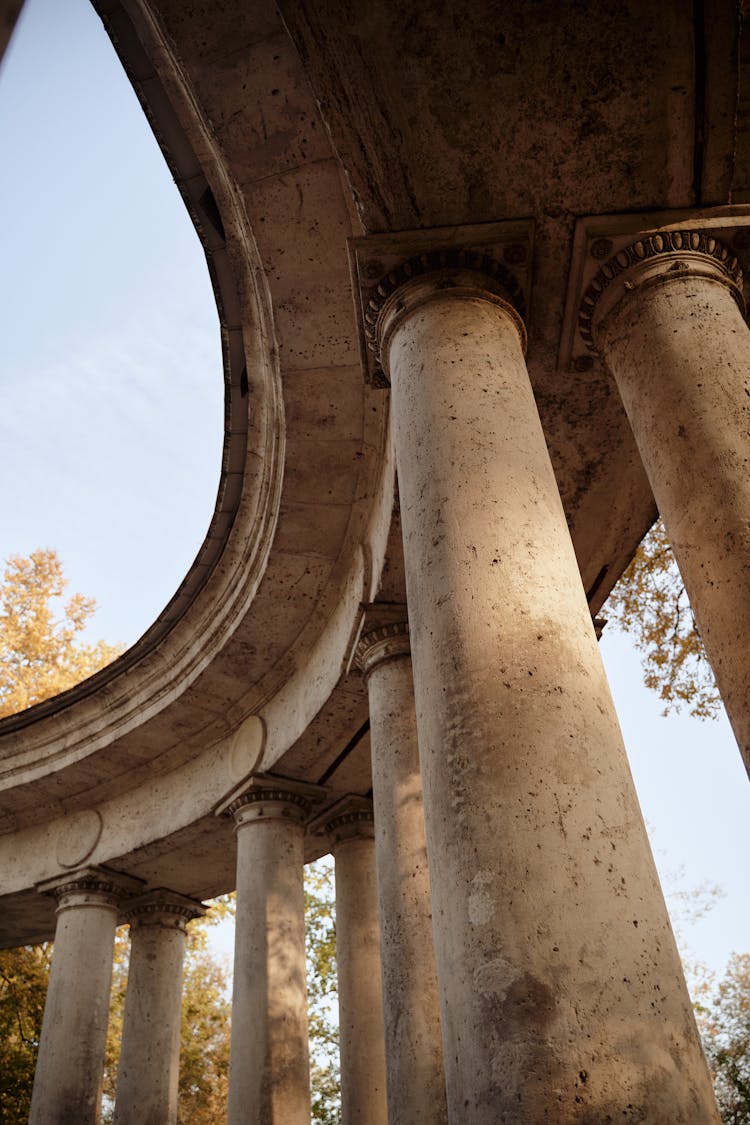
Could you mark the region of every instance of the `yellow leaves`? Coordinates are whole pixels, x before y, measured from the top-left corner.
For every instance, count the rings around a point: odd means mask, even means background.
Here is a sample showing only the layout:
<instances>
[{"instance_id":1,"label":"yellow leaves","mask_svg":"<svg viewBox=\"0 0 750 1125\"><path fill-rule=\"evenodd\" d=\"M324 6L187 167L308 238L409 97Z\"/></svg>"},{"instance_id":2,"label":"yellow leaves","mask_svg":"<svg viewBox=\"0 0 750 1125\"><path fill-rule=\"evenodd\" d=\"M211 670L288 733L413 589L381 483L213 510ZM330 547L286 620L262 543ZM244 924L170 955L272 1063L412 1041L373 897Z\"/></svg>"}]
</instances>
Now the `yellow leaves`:
<instances>
[{"instance_id":1,"label":"yellow leaves","mask_svg":"<svg viewBox=\"0 0 750 1125\"><path fill-rule=\"evenodd\" d=\"M715 718L720 711L721 703L712 673L663 524L659 520L643 540L632 562L610 596L604 612L610 624L633 635L642 660L645 685L664 701L664 714L687 707L691 715L698 718Z\"/></svg>"},{"instance_id":2,"label":"yellow leaves","mask_svg":"<svg viewBox=\"0 0 750 1125\"><path fill-rule=\"evenodd\" d=\"M77 639L96 609L95 600L76 593L63 604L62 597L67 584L61 561L53 549L38 549L29 556L11 556L7 561L0 588L0 717L21 711L74 685L112 661L120 654L123 646L113 646L101 641L93 645L84 644Z\"/></svg>"}]
</instances>

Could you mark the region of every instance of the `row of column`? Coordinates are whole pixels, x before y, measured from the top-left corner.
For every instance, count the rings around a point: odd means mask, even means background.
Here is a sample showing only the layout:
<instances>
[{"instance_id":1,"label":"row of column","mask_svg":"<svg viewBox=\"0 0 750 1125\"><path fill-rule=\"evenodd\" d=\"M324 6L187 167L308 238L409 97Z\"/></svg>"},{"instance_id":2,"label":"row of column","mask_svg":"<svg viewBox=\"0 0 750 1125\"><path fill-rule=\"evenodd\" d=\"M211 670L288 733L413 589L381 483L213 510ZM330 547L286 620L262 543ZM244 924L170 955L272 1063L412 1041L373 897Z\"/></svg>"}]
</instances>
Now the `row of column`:
<instances>
[{"instance_id":1,"label":"row of column","mask_svg":"<svg viewBox=\"0 0 750 1125\"><path fill-rule=\"evenodd\" d=\"M58 904L53 959L44 1014L29 1121L31 1125L84 1125L98 1121L109 1007L115 931L124 902L131 933L130 965L124 1016L115 1122L119 1125L161 1125L176 1121L179 1055L182 970L186 922L206 912L199 902L163 889L138 895L142 881L105 868L87 868L40 886L42 892L54 894Z\"/></svg>"},{"instance_id":2,"label":"row of column","mask_svg":"<svg viewBox=\"0 0 750 1125\"><path fill-rule=\"evenodd\" d=\"M448 1122L452 1125L627 1120L718 1122L717 1112L525 363L525 330L500 267L459 251L416 260L383 281L367 313L372 341L390 381L413 661L413 691L404 617L370 618L358 654L370 695L378 895L380 899L384 1057L372 1046L379 1023L371 901L376 893L361 807L341 807L327 826L335 839L342 989L342 1069L346 1122ZM583 301L581 331L603 358L620 390L741 747L748 752L750 667L744 652L750 621L750 336L738 309L742 300L736 262L716 238L689 231L644 237L603 265ZM258 779L228 807L238 826L238 908L229 1122L307 1122L308 1106L302 918L302 845L310 788ZM389 1106L383 1109L383 1057ZM65 1120L38 1112L35 1122Z\"/></svg>"},{"instance_id":3,"label":"row of column","mask_svg":"<svg viewBox=\"0 0 750 1125\"><path fill-rule=\"evenodd\" d=\"M450 1125L631 1120L716 1123L719 1119L675 944L654 866L525 362L526 331L503 266L471 252L450 250L413 259L381 280L364 314L370 343L390 384L403 539L448 1116ZM643 237L605 262L583 301L580 330L616 379L741 748L750 763L750 665L746 651L750 614L750 343L736 258L709 232L682 231Z\"/></svg>"},{"instance_id":4,"label":"row of column","mask_svg":"<svg viewBox=\"0 0 750 1125\"><path fill-rule=\"evenodd\" d=\"M330 837L336 862L336 915L343 1122L364 1125L423 1120L428 1105L432 1122L445 1120L440 1034L431 933L424 835L406 626L399 626L398 648L407 659L379 680L399 712L395 726L382 714L383 738L375 729L377 802L381 811L377 851L382 877L376 881L372 801L358 797L343 798L316 825ZM105 868L89 867L38 887L57 898L57 930L30 1117L31 1125L84 1125L98 1121L115 932L119 916L130 923L131 949L114 1120L117 1125L166 1125L176 1122L183 953L186 922L205 913L202 904L162 888L140 895L141 881ZM310 1112L303 876L305 827L320 791L315 787L267 776L258 778L223 810L234 817L237 840L237 902L228 1121L308 1125ZM359 647L370 670L381 663L372 653L383 648L378 638ZM383 923L384 1014L378 906Z\"/></svg>"}]
</instances>

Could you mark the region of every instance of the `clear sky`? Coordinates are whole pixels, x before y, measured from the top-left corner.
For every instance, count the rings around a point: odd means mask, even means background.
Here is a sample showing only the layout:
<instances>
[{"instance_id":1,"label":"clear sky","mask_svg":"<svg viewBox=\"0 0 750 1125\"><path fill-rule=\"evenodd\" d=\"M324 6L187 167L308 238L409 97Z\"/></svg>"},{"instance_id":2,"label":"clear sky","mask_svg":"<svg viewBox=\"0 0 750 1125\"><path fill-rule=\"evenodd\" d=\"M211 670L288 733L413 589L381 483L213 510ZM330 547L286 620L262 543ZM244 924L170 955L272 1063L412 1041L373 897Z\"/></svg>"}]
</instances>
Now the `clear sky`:
<instances>
[{"instance_id":1,"label":"clear sky","mask_svg":"<svg viewBox=\"0 0 750 1125\"><path fill-rule=\"evenodd\" d=\"M96 15L85 0L29 0L0 76L1 213L5 216L0 311L0 559L44 545L58 549L74 590L95 596L100 605L92 635L131 643L147 628L179 584L204 536L215 501L222 440L222 376L218 324L204 259L196 236L142 112ZM712 882L725 892L706 919L681 928L689 951L720 972L731 950L750 951L747 857L750 853L750 786L728 723L661 717L659 701L641 686L639 662L628 639L605 630L602 648L658 865L666 885L687 890Z\"/></svg>"}]
</instances>

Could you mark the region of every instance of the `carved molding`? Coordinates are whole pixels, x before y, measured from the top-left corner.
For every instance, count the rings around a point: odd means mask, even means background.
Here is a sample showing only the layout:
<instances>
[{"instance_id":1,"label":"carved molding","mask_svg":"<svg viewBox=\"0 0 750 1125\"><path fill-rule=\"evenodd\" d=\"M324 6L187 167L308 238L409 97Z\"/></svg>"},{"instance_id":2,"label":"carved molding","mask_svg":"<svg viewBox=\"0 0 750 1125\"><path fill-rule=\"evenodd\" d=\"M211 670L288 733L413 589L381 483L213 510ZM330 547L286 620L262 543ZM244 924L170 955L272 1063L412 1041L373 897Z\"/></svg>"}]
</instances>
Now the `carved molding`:
<instances>
[{"instance_id":1,"label":"carved molding","mask_svg":"<svg viewBox=\"0 0 750 1125\"><path fill-rule=\"evenodd\" d=\"M367 622L355 648L354 663L366 679L375 667L386 661L401 657L408 657L411 651L408 620L380 624L373 628L367 629Z\"/></svg>"},{"instance_id":2,"label":"carved molding","mask_svg":"<svg viewBox=\"0 0 750 1125\"><path fill-rule=\"evenodd\" d=\"M355 293L362 365L368 380L374 386L387 387L389 382L380 357L388 351L383 346L383 330L394 312L402 312L395 297L403 297L411 287L410 308L434 295L436 289L456 296L479 295L503 305L515 320L525 348L525 330L523 319L528 302L533 254L533 223L530 219L373 235L350 240L349 245L353 289ZM463 273L463 286L453 275Z\"/></svg>"},{"instance_id":3,"label":"carved molding","mask_svg":"<svg viewBox=\"0 0 750 1125\"><path fill-rule=\"evenodd\" d=\"M602 366L593 338L596 326L630 289L649 284L663 284L674 278L695 275L709 277L729 288L740 305L741 270L746 278L750 277L750 205L731 205L715 208L585 216L576 221L567 293L558 356L558 369L570 373L586 373Z\"/></svg>"},{"instance_id":4,"label":"carved molding","mask_svg":"<svg viewBox=\"0 0 750 1125\"><path fill-rule=\"evenodd\" d=\"M164 888L158 888L126 903L125 914L132 930L148 926L158 926L168 929L176 929L184 932L188 921L206 914L206 907L197 901Z\"/></svg>"},{"instance_id":5,"label":"carved molding","mask_svg":"<svg viewBox=\"0 0 750 1125\"><path fill-rule=\"evenodd\" d=\"M258 774L224 800L215 810L216 815L233 816L238 827L255 820L273 820L284 819L303 824L308 818L311 810L325 795L325 790L316 785L266 774Z\"/></svg>"},{"instance_id":6,"label":"carved molding","mask_svg":"<svg viewBox=\"0 0 750 1125\"><path fill-rule=\"evenodd\" d=\"M602 265L588 286L582 298L578 318L579 335L590 351L596 352L595 329L597 319L601 319L628 292L647 284L661 283L687 276L706 276L728 285L744 316L744 300L742 294L742 272L737 258L728 247L709 231L679 229L647 234L621 249Z\"/></svg>"},{"instance_id":7,"label":"carved molding","mask_svg":"<svg viewBox=\"0 0 750 1125\"><path fill-rule=\"evenodd\" d=\"M58 912L69 907L91 905L119 907L124 899L136 893L143 885L144 880L102 867L87 867L70 874L40 883L36 888L39 893L53 895L58 903Z\"/></svg>"},{"instance_id":8,"label":"carved molding","mask_svg":"<svg viewBox=\"0 0 750 1125\"><path fill-rule=\"evenodd\" d=\"M374 839L374 817L372 801L360 795L352 794L341 799L319 816L311 827L314 832L329 837L334 848L338 844L357 839Z\"/></svg>"}]
</instances>

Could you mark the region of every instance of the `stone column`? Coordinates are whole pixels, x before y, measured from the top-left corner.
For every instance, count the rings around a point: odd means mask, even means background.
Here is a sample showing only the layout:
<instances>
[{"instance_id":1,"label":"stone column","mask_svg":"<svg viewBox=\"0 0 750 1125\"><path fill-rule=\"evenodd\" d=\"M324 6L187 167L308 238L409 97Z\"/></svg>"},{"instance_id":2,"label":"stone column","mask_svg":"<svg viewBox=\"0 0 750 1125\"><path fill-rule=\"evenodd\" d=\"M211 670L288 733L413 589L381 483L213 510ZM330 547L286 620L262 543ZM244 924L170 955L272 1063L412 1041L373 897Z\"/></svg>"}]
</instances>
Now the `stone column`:
<instances>
[{"instance_id":1,"label":"stone column","mask_svg":"<svg viewBox=\"0 0 750 1125\"><path fill-rule=\"evenodd\" d=\"M124 897L140 889L141 881L101 867L87 867L39 885L38 891L55 895L58 903L53 955L38 1055L29 1121L31 1125L93 1125L99 1121L101 1086L109 1009L114 941L119 905Z\"/></svg>"},{"instance_id":2,"label":"stone column","mask_svg":"<svg viewBox=\"0 0 750 1125\"><path fill-rule=\"evenodd\" d=\"M750 771L750 661L746 652L750 629L750 333L745 323L739 266L730 251L709 233L686 230L645 235L605 264L584 298L581 325L591 345L597 347L616 381L730 719L747 766Z\"/></svg>"},{"instance_id":3,"label":"stone column","mask_svg":"<svg viewBox=\"0 0 750 1125\"><path fill-rule=\"evenodd\" d=\"M355 658L367 681L370 707L372 768L375 817L387 1064L389 1125L438 1125L447 1121L439 1001L432 932L432 918L408 628L405 608L373 606L369 608Z\"/></svg>"},{"instance_id":4,"label":"stone column","mask_svg":"<svg viewBox=\"0 0 750 1125\"><path fill-rule=\"evenodd\" d=\"M235 818L237 842L237 892L228 1125L309 1125L310 1105L303 878L305 824L316 787L264 776L254 778L249 788L226 804L224 810Z\"/></svg>"},{"instance_id":5,"label":"stone column","mask_svg":"<svg viewBox=\"0 0 750 1125\"><path fill-rule=\"evenodd\" d=\"M326 816L325 830L333 839L336 887L336 940L338 975L342 1116L342 1125L388 1125L380 947L372 804L364 798L350 797L336 804Z\"/></svg>"},{"instance_id":6,"label":"stone column","mask_svg":"<svg viewBox=\"0 0 750 1125\"><path fill-rule=\"evenodd\" d=\"M556 1125L641 1118L655 1125L719 1121L677 952L645 832L525 364L523 322L509 300L501 266L458 253L431 264L428 255L383 282L368 312L391 385L438 975L449 1120L455 1125L555 1121Z\"/></svg>"},{"instance_id":7,"label":"stone column","mask_svg":"<svg viewBox=\"0 0 750 1125\"><path fill-rule=\"evenodd\" d=\"M165 889L157 889L128 902L127 918L130 923L131 947L114 1120L115 1125L175 1125L177 1118L183 961L186 922L205 913L205 909L200 903Z\"/></svg>"}]
</instances>

